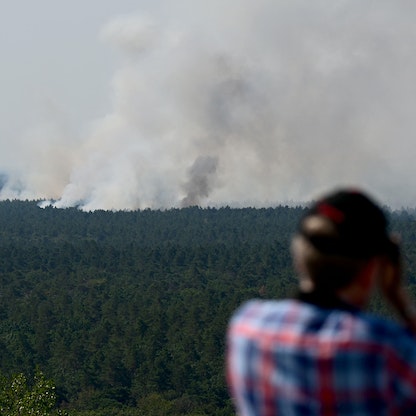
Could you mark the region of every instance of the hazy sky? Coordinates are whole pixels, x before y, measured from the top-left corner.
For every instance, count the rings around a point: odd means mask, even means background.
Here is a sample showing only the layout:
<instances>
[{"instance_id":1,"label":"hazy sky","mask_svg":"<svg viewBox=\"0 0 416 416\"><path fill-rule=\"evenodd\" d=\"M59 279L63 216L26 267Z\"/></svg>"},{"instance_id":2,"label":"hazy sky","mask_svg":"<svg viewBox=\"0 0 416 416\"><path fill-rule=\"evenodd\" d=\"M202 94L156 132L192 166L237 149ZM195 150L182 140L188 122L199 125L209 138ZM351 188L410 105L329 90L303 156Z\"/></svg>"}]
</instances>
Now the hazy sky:
<instances>
[{"instance_id":1,"label":"hazy sky","mask_svg":"<svg viewBox=\"0 0 416 416\"><path fill-rule=\"evenodd\" d=\"M263 206L308 200L324 190L339 185L361 186L392 207L416 206L416 188L412 180L416 175L416 56L416 3L412 0L135 0L97 0L62 2L54 0L16 0L5 5L0 16L1 75L0 80L0 198L21 198L53 200L57 206L78 206L84 209L128 209L199 205Z\"/></svg>"}]
</instances>

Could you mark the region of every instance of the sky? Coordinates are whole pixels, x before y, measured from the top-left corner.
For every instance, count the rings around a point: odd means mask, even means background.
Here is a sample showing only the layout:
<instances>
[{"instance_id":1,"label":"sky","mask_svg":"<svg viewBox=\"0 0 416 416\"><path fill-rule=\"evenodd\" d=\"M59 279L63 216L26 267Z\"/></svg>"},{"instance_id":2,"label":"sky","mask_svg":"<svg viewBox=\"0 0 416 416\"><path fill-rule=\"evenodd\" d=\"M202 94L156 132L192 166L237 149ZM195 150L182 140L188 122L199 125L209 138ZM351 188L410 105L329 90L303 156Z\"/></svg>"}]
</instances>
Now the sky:
<instances>
[{"instance_id":1,"label":"sky","mask_svg":"<svg viewBox=\"0 0 416 416\"><path fill-rule=\"evenodd\" d=\"M74 0L70 2L18 0L4 4L0 19L0 54L2 64L0 82L0 199L35 199L59 207L78 207L84 210L108 209L112 210L161 209L193 205L206 206L258 207L301 203L338 186L362 188L380 202L395 208L416 207L416 188L413 182L416 172L416 24L416 2L409 0L167 0Z\"/></svg>"}]
</instances>

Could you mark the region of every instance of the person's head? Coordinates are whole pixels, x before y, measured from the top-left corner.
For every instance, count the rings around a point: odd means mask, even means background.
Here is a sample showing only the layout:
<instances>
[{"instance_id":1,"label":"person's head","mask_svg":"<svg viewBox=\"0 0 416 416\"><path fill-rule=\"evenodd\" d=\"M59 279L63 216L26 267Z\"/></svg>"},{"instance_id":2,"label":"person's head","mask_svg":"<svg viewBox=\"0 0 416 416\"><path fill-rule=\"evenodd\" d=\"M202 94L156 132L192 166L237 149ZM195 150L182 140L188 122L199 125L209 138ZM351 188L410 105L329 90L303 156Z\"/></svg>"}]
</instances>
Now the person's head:
<instances>
[{"instance_id":1,"label":"person's head","mask_svg":"<svg viewBox=\"0 0 416 416\"><path fill-rule=\"evenodd\" d=\"M301 220L296 234L293 239L292 250L295 266L300 276L301 287L306 282L315 289L321 289L327 291L336 291L349 285L368 265L375 257L388 255L392 257L397 256L397 245L393 243L388 233L388 223L386 217L380 207L370 198L362 192L348 189L340 189L324 196L311 206Z\"/></svg>"}]
</instances>

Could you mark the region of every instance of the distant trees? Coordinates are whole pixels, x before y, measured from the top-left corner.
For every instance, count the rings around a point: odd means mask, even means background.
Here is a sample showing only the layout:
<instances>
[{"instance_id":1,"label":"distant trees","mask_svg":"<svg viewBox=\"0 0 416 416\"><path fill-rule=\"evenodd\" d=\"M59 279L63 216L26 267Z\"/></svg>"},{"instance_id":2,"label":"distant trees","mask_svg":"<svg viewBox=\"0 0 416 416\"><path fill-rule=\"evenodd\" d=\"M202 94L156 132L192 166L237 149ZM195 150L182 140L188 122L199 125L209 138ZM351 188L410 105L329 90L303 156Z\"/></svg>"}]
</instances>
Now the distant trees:
<instances>
[{"instance_id":1,"label":"distant trees","mask_svg":"<svg viewBox=\"0 0 416 416\"><path fill-rule=\"evenodd\" d=\"M34 390L39 392L52 385L38 373L39 385L29 379L38 365L57 387L52 391L60 405L74 416L193 415L231 416L233 412L224 378L225 331L231 312L247 299L254 297L283 297L292 294L296 282L292 269L288 244L303 208L280 207L263 209L203 209L196 207L163 211L111 212L101 211L87 213L72 209L39 208L33 201L2 201L0 207L0 371L4 374L5 392L16 373L26 401ZM415 285L416 255L413 242L416 231L414 216L392 212L393 228L403 232L409 283Z\"/></svg>"}]
</instances>

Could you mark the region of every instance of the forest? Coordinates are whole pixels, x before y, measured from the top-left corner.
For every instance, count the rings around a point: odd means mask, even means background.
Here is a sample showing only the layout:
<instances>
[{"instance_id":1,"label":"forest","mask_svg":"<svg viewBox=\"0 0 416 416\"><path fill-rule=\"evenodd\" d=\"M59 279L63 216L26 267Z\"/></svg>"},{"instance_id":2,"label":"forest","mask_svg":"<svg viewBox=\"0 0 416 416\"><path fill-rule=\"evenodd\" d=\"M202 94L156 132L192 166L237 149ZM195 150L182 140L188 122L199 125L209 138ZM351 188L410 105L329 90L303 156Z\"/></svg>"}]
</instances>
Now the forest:
<instances>
[{"instance_id":1,"label":"forest","mask_svg":"<svg viewBox=\"0 0 416 416\"><path fill-rule=\"evenodd\" d=\"M224 370L225 330L232 311L249 298L279 298L291 295L297 286L289 251L289 241L305 208L284 206L269 208L191 208L160 210L83 212L75 208L59 209L51 207L40 208L37 201L0 201L0 373L4 379L18 375L29 380L41 372L56 388L56 407L70 415L81 416L234 415L226 386ZM402 236L406 282L412 294L416 294L416 217L410 210L388 211L392 231ZM377 299L371 307L380 313L390 315L391 311Z\"/></svg>"}]
</instances>

